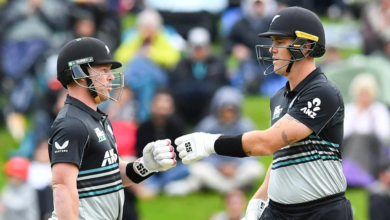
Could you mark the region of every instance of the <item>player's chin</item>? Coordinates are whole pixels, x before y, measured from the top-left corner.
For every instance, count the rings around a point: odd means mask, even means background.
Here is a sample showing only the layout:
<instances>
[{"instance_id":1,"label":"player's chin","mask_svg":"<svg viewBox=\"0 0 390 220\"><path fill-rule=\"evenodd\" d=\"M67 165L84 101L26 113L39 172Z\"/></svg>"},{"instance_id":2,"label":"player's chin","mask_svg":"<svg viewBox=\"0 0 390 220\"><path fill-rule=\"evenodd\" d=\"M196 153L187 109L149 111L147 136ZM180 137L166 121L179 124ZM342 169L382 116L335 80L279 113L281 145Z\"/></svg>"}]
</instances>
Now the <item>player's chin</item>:
<instances>
[{"instance_id":1,"label":"player's chin","mask_svg":"<svg viewBox=\"0 0 390 220\"><path fill-rule=\"evenodd\" d=\"M99 94L100 99L103 103L103 101L107 101L109 99L110 95L111 94L107 93L103 95Z\"/></svg>"}]
</instances>

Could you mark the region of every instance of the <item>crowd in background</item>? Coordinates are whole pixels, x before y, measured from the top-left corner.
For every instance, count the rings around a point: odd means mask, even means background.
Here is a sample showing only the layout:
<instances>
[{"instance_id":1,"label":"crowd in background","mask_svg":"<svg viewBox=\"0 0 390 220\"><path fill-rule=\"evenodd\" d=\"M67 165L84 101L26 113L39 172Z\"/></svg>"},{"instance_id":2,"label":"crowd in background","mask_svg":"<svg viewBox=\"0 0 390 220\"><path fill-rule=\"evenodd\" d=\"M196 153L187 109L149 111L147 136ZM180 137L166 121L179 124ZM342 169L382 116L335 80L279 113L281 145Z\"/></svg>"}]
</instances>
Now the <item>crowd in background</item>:
<instances>
[{"instance_id":1,"label":"crowd in background","mask_svg":"<svg viewBox=\"0 0 390 220\"><path fill-rule=\"evenodd\" d=\"M106 43L115 59L124 65L120 70L125 76L125 86L120 103L109 102L99 105L110 117L116 138L119 156L125 160L133 160L142 155L143 146L152 141L168 138L172 140L188 132L195 131L235 135L256 129L255 123L242 112L244 97L248 95L271 96L287 82L287 78L274 74L265 77L255 55L255 45L272 44L271 40L257 37L258 33L267 31L271 20L278 11L287 6L301 6L316 12L323 18L340 21L357 20L360 26L362 55L380 57L390 64L390 0L355 1L329 0L316 1L300 0L163 0L0 0L0 124L6 127L20 147L8 153L9 159L4 169L8 178L0 197L0 220L21 219L29 220L48 219L53 209L51 182L51 168L48 155L47 144L51 125L64 103L67 92L56 79L56 62L59 51L70 40L82 37L95 37ZM363 74L357 74L350 83L344 84L352 98L345 108L345 141L343 155L343 166L349 187L365 188L370 194L370 218L377 220L386 219L390 214L390 164L388 147L390 130L390 104L382 101L382 84L375 75L368 71ZM225 196L226 210L210 218L214 220L240 219L246 203L244 193L252 190L254 181L263 176L266 169L257 157L241 159L213 155L189 166L181 164L180 160L175 168L155 175L138 185L126 188L124 220L139 220L135 204L137 198L150 198L162 193L170 195L184 195L210 189ZM317 64L323 68L343 62L342 52L337 45L328 45L326 56ZM32 126L27 126L28 117Z\"/></svg>"}]
</instances>

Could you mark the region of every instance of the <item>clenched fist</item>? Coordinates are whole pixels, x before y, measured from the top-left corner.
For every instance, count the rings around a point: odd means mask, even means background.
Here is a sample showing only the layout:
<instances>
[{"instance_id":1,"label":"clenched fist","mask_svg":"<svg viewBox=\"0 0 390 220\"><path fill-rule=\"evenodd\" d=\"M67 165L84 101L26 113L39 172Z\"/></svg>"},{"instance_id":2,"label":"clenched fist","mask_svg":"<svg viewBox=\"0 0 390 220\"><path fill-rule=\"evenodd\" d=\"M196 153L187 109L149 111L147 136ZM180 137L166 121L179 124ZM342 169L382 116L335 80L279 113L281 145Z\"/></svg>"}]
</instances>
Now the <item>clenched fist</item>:
<instances>
[{"instance_id":1,"label":"clenched fist","mask_svg":"<svg viewBox=\"0 0 390 220\"><path fill-rule=\"evenodd\" d=\"M174 153L174 149L171 145L171 141L168 139L165 140L160 140L147 144L143 151L143 157L139 158L133 163L134 169L140 176L145 177L151 173L156 172L165 171L177 165L176 154Z\"/></svg>"}]
</instances>

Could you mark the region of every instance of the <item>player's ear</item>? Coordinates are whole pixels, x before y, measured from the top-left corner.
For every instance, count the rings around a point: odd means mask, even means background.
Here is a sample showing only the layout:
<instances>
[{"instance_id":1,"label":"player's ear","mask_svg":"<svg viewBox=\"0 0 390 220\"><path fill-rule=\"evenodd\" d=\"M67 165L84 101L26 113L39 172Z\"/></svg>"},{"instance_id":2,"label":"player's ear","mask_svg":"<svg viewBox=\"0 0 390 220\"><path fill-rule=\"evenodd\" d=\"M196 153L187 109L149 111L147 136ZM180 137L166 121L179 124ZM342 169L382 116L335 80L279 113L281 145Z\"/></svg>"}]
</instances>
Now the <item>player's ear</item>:
<instances>
[{"instance_id":1,"label":"player's ear","mask_svg":"<svg viewBox=\"0 0 390 220\"><path fill-rule=\"evenodd\" d=\"M77 79L78 84L84 85L87 86L87 82L85 78L80 78L82 79Z\"/></svg>"}]
</instances>

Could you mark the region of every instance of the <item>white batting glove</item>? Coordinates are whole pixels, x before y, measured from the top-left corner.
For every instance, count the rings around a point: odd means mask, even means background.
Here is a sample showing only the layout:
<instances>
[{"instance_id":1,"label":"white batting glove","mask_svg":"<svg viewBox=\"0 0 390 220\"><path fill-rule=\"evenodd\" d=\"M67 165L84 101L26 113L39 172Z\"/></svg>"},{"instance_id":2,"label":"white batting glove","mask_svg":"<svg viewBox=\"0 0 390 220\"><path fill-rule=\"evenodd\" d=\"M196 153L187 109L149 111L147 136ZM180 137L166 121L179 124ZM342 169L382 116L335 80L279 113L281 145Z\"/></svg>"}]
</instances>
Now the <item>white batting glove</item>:
<instances>
[{"instance_id":1,"label":"white batting glove","mask_svg":"<svg viewBox=\"0 0 390 220\"><path fill-rule=\"evenodd\" d=\"M190 134L179 137L174 141L177 146L177 151L179 152L179 156L184 164L188 164L209 156L210 154L215 153L214 144L216 140L220 137L220 134L211 134L198 132Z\"/></svg>"},{"instance_id":2,"label":"white batting glove","mask_svg":"<svg viewBox=\"0 0 390 220\"><path fill-rule=\"evenodd\" d=\"M265 209L268 205L268 202L265 201L261 199L251 199L248 204L245 218L241 219L242 220L259 220Z\"/></svg>"},{"instance_id":3,"label":"white batting glove","mask_svg":"<svg viewBox=\"0 0 390 220\"><path fill-rule=\"evenodd\" d=\"M174 153L174 149L171 145L171 141L168 139L165 140L159 140L155 142L152 142L146 145L146 146L143 150L143 157L140 158L133 163L134 170L141 176L144 177L154 172L165 171L177 165L176 154Z\"/></svg>"}]
</instances>

